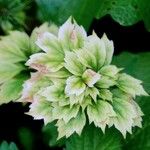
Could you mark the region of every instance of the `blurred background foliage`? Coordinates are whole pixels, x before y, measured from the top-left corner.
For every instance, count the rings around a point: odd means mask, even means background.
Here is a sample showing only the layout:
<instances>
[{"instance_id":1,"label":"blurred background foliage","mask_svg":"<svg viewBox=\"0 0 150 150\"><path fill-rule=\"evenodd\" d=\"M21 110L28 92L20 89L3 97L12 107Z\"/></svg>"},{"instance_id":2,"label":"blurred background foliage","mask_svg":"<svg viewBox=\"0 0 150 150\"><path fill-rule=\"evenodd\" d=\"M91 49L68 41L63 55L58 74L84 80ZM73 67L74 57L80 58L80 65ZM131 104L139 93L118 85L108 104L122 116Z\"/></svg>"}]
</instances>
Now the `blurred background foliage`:
<instances>
[{"instance_id":1,"label":"blurred background foliage","mask_svg":"<svg viewBox=\"0 0 150 150\"><path fill-rule=\"evenodd\" d=\"M0 36L8 34L10 30L16 30L23 31L30 35L33 29L45 22L54 23L59 26L70 16L72 16L76 19L78 23L84 26L89 34L94 30L101 37L104 32L108 35L108 37L114 41L115 49L115 55L113 62L115 64L119 67L124 67L126 72L143 81L145 89L150 95L150 43L149 45L150 37L150 0L73 0L0 0ZM0 150L33 150L64 149L61 147L66 147L66 150L150 150L150 97L141 97L136 99L141 107L145 115L143 118L143 129L134 128L132 135L128 135L126 139L123 139L115 129L107 129L105 135L98 129L93 127L93 125L87 126L84 130L81 136L75 134L67 140L64 138L56 142L57 134L57 130L53 123L43 127L43 121L35 121L30 117L23 114L28 110L28 105L22 106L22 104L12 103L0 106ZM13 140L16 144L12 143Z\"/></svg>"}]
</instances>

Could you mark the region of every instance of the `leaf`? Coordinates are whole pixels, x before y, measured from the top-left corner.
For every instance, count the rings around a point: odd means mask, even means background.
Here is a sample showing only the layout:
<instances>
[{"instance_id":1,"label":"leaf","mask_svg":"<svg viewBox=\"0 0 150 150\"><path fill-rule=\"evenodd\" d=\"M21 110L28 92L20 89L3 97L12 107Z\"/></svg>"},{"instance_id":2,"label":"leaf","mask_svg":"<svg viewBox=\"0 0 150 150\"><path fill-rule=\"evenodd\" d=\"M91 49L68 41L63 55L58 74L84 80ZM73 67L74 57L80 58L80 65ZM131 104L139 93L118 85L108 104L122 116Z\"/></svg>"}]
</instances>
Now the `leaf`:
<instances>
[{"instance_id":1,"label":"leaf","mask_svg":"<svg viewBox=\"0 0 150 150\"><path fill-rule=\"evenodd\" d=\"M0 146L0 150L18 150L18 149L15 143L11 142L9 144L5 141L3 141Z\"/></svg>"},{"instance_id":2,"label":"leaf","mask_svg":"<svg viewBox=\"0 0 150 150\"><path fill-rule=\"evenodd\" d=\"M66 150L120 150L121 145L118 133L117 134L116 130L107 130L105 134L103 134L101 130L93 125L89 125L85 127L80 137L76 134L72 135L66 142Z\"/></svg>"},{"instance_id":3,"label":"leaf","mask_svg":"<svg viewBox=\"0 0 150 150\"><path fill-rule=\"evenodd\" d=\"M11 79L7 81L3 84L1 85L0 90L0 104L7 103L11 101L14 101L19 98L20 95L21 97L21 92L23 88L23 86L22 86L24 82L27 78L25 75L22 77L20 77L20 76L13 79Z\"/></svg>"},{"instance_id":4,"label":"leaf","mask_svg":"<svg viewBox=\"0 0 150 150\"><path fill-rule=\"evenodd\" d=\"M71 16L73 16L75 19L76 20L87 29L88 29L95 15L96 15L97 9L100 6L96 4L100 3L99 2L99 0L74 0L76 1L68 0L63 1L61 0L36 0L39 10L38 13L39 19L42 21L52 21L59 25L63 23Z\"/></svg>"},{"instance_id":5,"label":"leaf","mask_svg":"<svg viewBox=\"0 0 150 150\"><path fill-rule=\"evenodd\" d=\"M57 146L60 147L64 145L65 143L65 138L61 138L60 140L57 140L58 135L57 128L55 125L55 122L51 122L53 123L50 123L43 127L42 131L43 135L43 140L44 138L45 143L51 147Z\"/></svg>"},{"instance_id":6,"label":"leaf","mask_svg":"<svg viewBox=\"0 0 150 150\"><path fill-rule=\"evenodd\" d=\"M104 16L108 14L112 17L115 21L124 26L129 26L134 24L141 20L144 21L145 26L150 32L150 19L149 15L148 15L150 11L150 7L149 2L148 0L125 0L127 1L119 0L101 0L101 5L99 5L99 9L97 13L97 19L99 19Z\"/></svg>"},{"instance_id":7,"label":"leaf","mask_svg":"<svg viewBox=\"0 0 150 150\"><path fill-rule=\"evenodd\" d=\"M124 67L126 72L143 81L144 86L147 92L150 93L150 73L149 75L150 69L150 62L149 60L150 56L150 52L135 54L131 54L127 52L125 52L114 58L113 63L114 64L115 64L119 67ZM146 150L150 149L150 140L149 142L150 136L150 129L149 131L150 125L150 102L150 97L139 97L137 100L138 103L145 115L143 118L143 126L141 129L137 128L135 128L132 135L128 136L127 135L127 140L126 140L124 145L124 149L126 149L130 147L130 150Z\"/></svg>"},{"instance_id":8,"label":"leaf","mask_svg":"<svg viewBox=\"0 0 150 150\"><path fill-rule=\"evenodd\" d=\"M132 25L136 23L141 20L144 21L145 26L150 32L150 14L149 16L150 9L149 0L125 0L127 1L121 0L77 0L72 2L72 0L65 0L65 2L60 0L36 0L36 1L39 8L38 16L39 14L39 19L43 21L50 21L54 22L59 25L63 23L69 16L73 16L77 21L78 23L82 25L87 29L88 29L94 18L100 19L104 16L109 14L115 21L124 26L127 26Z\"/></svg>"}]
</instances>

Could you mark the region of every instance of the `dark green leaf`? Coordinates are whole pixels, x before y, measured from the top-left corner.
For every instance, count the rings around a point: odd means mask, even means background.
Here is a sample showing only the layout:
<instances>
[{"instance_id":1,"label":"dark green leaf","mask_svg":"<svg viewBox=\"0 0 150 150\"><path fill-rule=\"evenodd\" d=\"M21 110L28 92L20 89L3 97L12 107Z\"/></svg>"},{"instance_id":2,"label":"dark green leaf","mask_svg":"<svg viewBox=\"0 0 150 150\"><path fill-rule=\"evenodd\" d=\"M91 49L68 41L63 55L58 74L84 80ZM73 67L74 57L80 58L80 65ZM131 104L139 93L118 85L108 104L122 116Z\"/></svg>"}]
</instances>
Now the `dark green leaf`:
<instances>
[{"instance_id":1,"label":"dark green leaf","mask_svg":"<svg viewBox=\"0 0 150 150\"><path fill-rule=\"evenodd\" d=\"M59 140L57 140L58 135L57 128L55 125L54 121L53 123L49 123L48 125L44 126L42 130L43 132L43 138L45 143L51 147L57 146L60 147L64 145L65 143L65 138L63 138Z\"/></svg>"},{"instance_id":2,"label":"dark green leaf","mask_svg":"<svg viewBox=\"0 0 150 150\"><path fill-rule=\"evenodd\" d=\"M120 150L121 148L120 137L116 130L108 129L107 129L105 134L98 128L97 128L93 125L92 125L85 127L85 128L82 133L81 136L79 136L76 134L73 135L67 140L66 145L66 150Z\"/></svg>"},{"instance_id":3,"label":"dark green leaf","mask_svg":"<svg viewBox=\"0 0 150 150\"><path fill-rule=\"evenodd\" d=\"M79 24L83 25L86 29L88 29L99 7L99 1L101 0L64 0L66 1L58 0L36 0L37 4L39 8L39 16L40 20L45 21L51 21L59 25L64 23L70 16L73 16Z\"/></svg>"},{"instance_id":4,"label":"dark green leaf","mask_svg":"<svg viewBox=\"0 0 150 150\"><path fill-rule=\"evenodd\" d=\"M8 144L6 141L3 141L0 146L0 150L18 150L18 149L15 143L12 142Z\"/></svg>"},{"instance_id":5,"label":"dark green leaf","mask_svg":"<svg viewBox=\"0 0 150 150\"><path fill-rule=\"evenodd\" d=\"M59 25L63 23L67 20L69 16L73 16L77 21L78 23L83 25L87 30L95 17L99 19L108 14L109 15L116 21L120 24L126 26L132 25L138 22L139 21L143 20L147 29L150 30L150 14L149 16L150 9L150 5L149 0L73 0L75 1L69 0L64 0L66 1L58 0L36 0L37 4L39 8L38 14L41 21L50 21L54 22Z\"/></svg>"}]
</instances>

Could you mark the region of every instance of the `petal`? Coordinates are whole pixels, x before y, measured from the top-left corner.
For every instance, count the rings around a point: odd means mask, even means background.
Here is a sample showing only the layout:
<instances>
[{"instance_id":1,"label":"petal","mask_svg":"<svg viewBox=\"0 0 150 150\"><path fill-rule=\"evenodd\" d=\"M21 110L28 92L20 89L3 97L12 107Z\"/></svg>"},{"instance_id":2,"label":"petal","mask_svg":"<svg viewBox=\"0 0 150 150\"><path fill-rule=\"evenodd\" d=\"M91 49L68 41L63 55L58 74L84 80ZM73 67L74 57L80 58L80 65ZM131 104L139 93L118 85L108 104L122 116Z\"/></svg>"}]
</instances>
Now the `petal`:
<instances>
[{"instance_id":1,"label":"petal","mask_svg":"<svg viewBox=\"0 0 150 150\"><path fill-rule=\"evenodd\" d=\"M89 87L93 87L95 83L99 80L100 80L101 76L101 75L97 73L90 69L88 69L83 73L82 77L84 81Z\"/></svg>"},{"instance_id":2,"label":"petal","mask_svg":"<svg viewBox=\"0 0 150 150\"><path fill-rule=\"evenodd\" d=\"M105 33L101 39L101 41L102 39L105 45L106 51L106 56L105 63L103 64L107 65L111 63L114 51L114 46L113 41L110 41L107 37Z\"/></svg>"},{"instance_id":3,"label":"petal","mask_svg":"<svg viewBox=\"0 0 150 150\"><path fill-rule=\"evenodd\" d=\"M118 82L117 86L122 90L125 92L129 93L130 94L134 97L137 95L143 95L147 96L148 95L145 91L142 85L141 84L142 82L140 80L136 79L131 76L124 73L122 74L120 74L118 81Z\"/></svg>"},{"instance_id":4,"label":"petal","mask_svg":"<svg viewBox=\"0 0 150 150\"><path fill-rule=\"evenodd\" d=\"M44 123L46 124L53 121L54 120L53 117L52 112L52 108L51 103L47 101L43 98L42 97L36 96L34 101L29 107L30 107L30 109L28 113L25 113L33 117L37 120L44 119Z\"/></svg>"},{"instance_id":5,"label":"petal","mask_svg":"<svg viewBox=\"0 0 150 150\"><path fill-rule=\"evenodd\" d=\"M82 47L83 47L84 41L85 40L87 35L86 36L86 32L83 27L78 25L74 20L72 22L72 18L69 18L60 28L59 30L58 37L61 42L62 45L65 50L69 50L78 49Z\"/></svg>"},{"instance_id":6,"label":"petal","mask_svg":"<svg viewBox=\"0 0 150 150\"><path fill-rule=\"evenodd\" d=\"M85 92L86 96L90 95L92 99L96 102L97 101L97 97L99 94L99 90L97 88L93 87L91 88L87 88L86 90L86 94Z\"/></svg>"},{"instance_id":7,"label":"petal","mask_svg":"<svg viewBox=\"0 0 150 150\"><path fill-rule=\"evenodd\" d=\"M86 86L83 82L81 78L73 76L72 76L68 78L66 82L65 92L67 95L71 95L75 94L77 96L81 94L85 91Z\"/></svg>"},{"instance_id":8,"label":"petal","mask_svg":"<svg viewBox=\"0 0 150 150\"><path fill-rule=\"evenodd\" d=\"M26 65L30 66L30 67L35 69L39 71L40 72L46 73L51 72L55 72L62 68L63 66L63 59L58 57L58 56L49 55L45 53L39 53L31 55L29 60L26 63Z\"/></svg>"},{"instance_id":9,"label":"petal","mask_svg":"<svg viewBox=\"0 0 150 150\"><path fill-rule=\"evenodd\" d=\"M61 45L58 40L56 36L48 32L43 32L45 33L42 33L39 35L37 40L36 43L42 50L50 54L54 54L52 53L56 54L63 55L63 53Z\"/></svg>"},{"instance_id":10,"label":"petal","mask_svg":"<svg viewBox=\"0 0 150 150\"><path fill-rule=\"evenodd\" d=\"M104 133L104 128L108 123L110 117L112 117L116 116L116 114L113 109L113 108L108 102L100 100L98 100L96 104L90 105L87 107L87 112L89 120L90 123L94 122L95 125L101 128Z\"/></svg>"},{"instance_id":11,"label":"petal","mask_svg":"<svg viewBox=\"0 0 150 150\"><path fill-rule=\"evenodd\" d=\"M64 61L65 59L65 64L64 65L67 70L73 74L77 76L78 76L82 75L85 70L85 67L79 62L77 57L75 53L73 52L66 52L65 54L65 58Z\"/></svg>"},{"instance_id":12,"label":"petal","mask_svg":"<svg viewBox=\"0 0 150 150\"><path fill-rule=\"evenodd\" d=\"M47 100L51 102L65 101L64 100L66 99L65 96L64 90L65 86L64 84L54 84L54 85L47 87L42 91L41 95L45 97L46 97Z\"/></svg>"},{"instance_id":13,"label":"petal","mask_svg":"<svg viewBox=\"0 0 150 150\"><path fill-rule=\"evenodd\" d=\"M100 74L105 75L111 77L115 77L113 76L117 75L118 72L122 70L122 69L117 68L115 65L109 65L102 67L99 72Z\"/></svg>"},{"instance_id":14,"label":"petal","mask_svg":"<svg viewBox=\"0 0 150 150\"><path fill-rule=\"evenodd\" d=\"M133 123L133 118L137 117L136 116L136 114L134 110L133 106L130 102L126 101L123 99L118 98L114 98L113 101L112 105L114 109L115 113L116 111L117 116L112 118L112 121L115 127L116 128L122 133L125 138L126 136L126 132L132 133L131 132L131 131Z\"/></svg>"},{"instance_id":15,"label":"petal","mask_svg":"<svg viewBox=\"0 0 150 150\"><path fill-rule=\"evenodd\" d=\"M105 100L112 101L113 94L109 91L111 90L105 89L100 89L99 91L99 95L101 99Z\"/></svg>"},{"instance_id":16,"label":"petal","mask_svg":"<svg viewBox=\"0 0 150 150\"><path fill-rule=\"evenodd\" d=\"M58 106L54 107L52 111L53 111L53 117L56 119L60 119L58 120L62 119L66 122L64 123L68 123L71 119L76 117L79 111L80 106L78 105L73 105L75 106L70 108L69 104L68 106L62 106L64 107Z\"/></svg>"},{"instance_id":17,"label":"petal","mask_svg":"<svg viewBox=\"0 0 150 150\"><path fill-rule=\"evenodd\" d=\"M50 86L52 84L50 80L47 77L43 76L39 73L32 73L31 76L31 78L24 83L23 86L22 96L19 101L26 102L32 102L34 98L34 97L40 90L41 89L45 87Z\"/></svg>"},{"instance_id":18,"label":"petal","mask_svg":"<svg viewBox=\"0 0 150 150\"><path fill-rule=\"evenodd\" d=\"M108 88L112 86L116 85L116 81L113 79L109 77L105 76L101 76L101 79L97 82L95 86L99 88Z\"/></svg>"},{"instance_id":19,"label":"petal","mask_svg":"<svg viewBox=\"0 0 150 150\"><path fill-rule=\"evenodd\" d=\"M90 61L91 60L93 59L92 57L93 55L94 59L92 62L93 62L94 62L94 63L92 63L92 66L91 65L91 64L89 64L87 64L91 66L92 68L94 65L95 67L95 63L96 61L96 69L95 71L99 71L99 70L104 64L106 56L106 51L104 42L95 34L92 35L88 37L88 41L85 43L85 47L82 49L84 50L86 51L84 52L89 51L90 55L88 56ZM81 60L82 63L86 62L85 61L83 55L79 54L79 56L78 56Z\"/></svg>"},{"instance_id":20,"label":"petal","mask_svg":"<svg viewBox=\"0 0 150 150\"><path fill-rule=\"evenodd\" d=\"M67 138L73 134L75 132L80 135L86 123L86 118L85 114L80 111L76 117L71 119L68 123L66 123L62 120L58 120L57 124L55 125L58 127L58 131L59 135L58 134L58 139L63 138L61 137L66 136Z\"/></svg>"}]
</instances>

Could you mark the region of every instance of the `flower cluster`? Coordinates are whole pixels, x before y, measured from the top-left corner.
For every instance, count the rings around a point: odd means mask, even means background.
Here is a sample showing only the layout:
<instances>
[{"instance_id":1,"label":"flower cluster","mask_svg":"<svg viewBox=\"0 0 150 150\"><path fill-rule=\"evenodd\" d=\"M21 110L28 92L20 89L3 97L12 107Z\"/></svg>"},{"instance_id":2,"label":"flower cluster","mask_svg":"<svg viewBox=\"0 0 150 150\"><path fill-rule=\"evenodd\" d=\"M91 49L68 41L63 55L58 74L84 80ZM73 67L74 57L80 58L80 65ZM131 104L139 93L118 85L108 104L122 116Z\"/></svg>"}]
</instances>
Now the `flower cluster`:
<instances>
[{"instance_id":1,"label":"flower cluster","mask_svg":"<svg viewBox=\"0 0 150 150\"><path fill-rule=\"evenodd\" d=\"M31 102L30 109L28 113L36 119L44 119L45 124L56 120L59 134L58 139L64 136L68 137L75 132L80 135L87 121L88 123L94 123L96 127L100 127L104 133L106 126L110 127L114 125L123 135L125 137L127 132L132 133L132 127L137 126L141 127L142 116L143 114L139 106L134 100L136 95L147 95L142 86L141 81L136 79L125 73L121 73L122 68L118 68L114 65L110 65L114 50L113 42L109 40L105 34L101 39L94 33L88 37L83 27L78 25L75 21L70 18L59 28L58 35L53 35L52 33L46 32L40 34L36 42L36 44L44 51L39 53L33 54L27 62L26 64L37 71L31 74L31 78L25 82L22 96L20 100L24 102L27 101Z\"/></svg>"},{"instance_id":2,"label":"flower cluster","mask_svg":"<svg viewBox=\"0 0 150 150\"><path fill-rule=\"evenodd\" d=\"M31 36L29 36L24 32L18 31L10 31L8 35L0 37L0 105L8 102L17 100L21 95L22 87L23 82L29 78L30 76L30 72L31 70L25 66L25 62L29 59L29 56L40 51L40 49L35 43L37 37L40 33L48 31L53 33L57 33L57 26L53 25L54 24L49 25L48 23L45 23L40 26L41 27L37 27L32 31Z\"/></svg>"}]
</instances>

